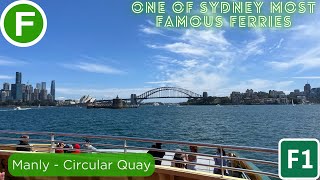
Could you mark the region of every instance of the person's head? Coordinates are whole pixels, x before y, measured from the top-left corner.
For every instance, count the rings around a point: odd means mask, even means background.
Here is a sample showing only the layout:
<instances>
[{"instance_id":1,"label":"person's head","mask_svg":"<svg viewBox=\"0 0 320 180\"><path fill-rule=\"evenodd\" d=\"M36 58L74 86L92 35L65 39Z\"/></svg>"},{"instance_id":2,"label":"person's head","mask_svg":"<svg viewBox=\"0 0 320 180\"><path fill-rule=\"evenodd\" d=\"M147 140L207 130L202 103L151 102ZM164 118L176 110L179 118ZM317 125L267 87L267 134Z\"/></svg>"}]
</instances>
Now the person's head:
<instances>
[{"instance_id":1,"label":"person's head","mask_svg":"<svg viewBox=\"0 0 320 180\"><path fill-rule=\"evenodd\" d=\"M217 148L217 153L220 154L222 153L222 156L226 156L226 153L223 148L221 153L221 148Z\"/></svg>"},{"instance_id":2,"label":"person's head","mask_svg":"<svg viewBox=\"0 0 320 180\"><path fill-rule=\"evenodd\" d=\"M198 151L198 147L196 146L190 146L189 148L191 152L197 153Z\"/></svg>"},{"instance_id":3,"label":"person's head","mask_svg":"<svg viewBox=\"0 0 320 180\"><path fill-rule=\"evenodd\" d=\"M155 146L156 148L161 149L162 143L156 143Z\"/></svg>"},{"instance_id":4,"label":"person's head","mask_svg":"<svg viewBox=\"0 0 320 180\"><path fill-rule=\"evenodd\" d=\"M176 158L183 158L182 150L180 149L176 149L176 152L174 156Z\"/></svg>"},{"instance_id":5,"label":"person's head","mask_svg":"<svg viewBox=\"0 0 320 180\"><path fill-rule=\"evenodd\" d=\"M74 147L74 149L80 149L80 145L78 144L76 144L72 147Z\"/></svg>"},{"instance_id":6,"label":"person's head","mask_svg":"<svg viewBox=\"0 0 320 180\"><path fill-rule=\"evenodd\" d=\"M23 135L19 138L21 138L20 143L28 143L29 141L29 136L27 135Z\"/></svg>"},{"instance_id":7,"label":"person's head","mask_svg":"<svg viewBox=\"0 0 320 180\"><path fill-rule=\"evenodd\" d=\"M57 145L57 147L64 148L65 146L66 145L62 142L59 142Z\"/></svg>"},{"instance_id":8,"label":"person's head","mask_svg":"<svg viewBox=\"0 0 320 180\"><path fill-rule=\"evenodd\" d=\"M91 144L91 142L87 137L85 140L86 144Z\"/></svg>"},{"instance_id":9,"label":"person's head","mask_svg":"<svg viewBox=\"0 0 320 180\"><path fill-rule=\"evenodd\" d=\"M65 153L70 152L71 149L72 151L73 147L71 144L67 144L63 147L69 150L64 150Z\"/></svg>"}]
</instances>

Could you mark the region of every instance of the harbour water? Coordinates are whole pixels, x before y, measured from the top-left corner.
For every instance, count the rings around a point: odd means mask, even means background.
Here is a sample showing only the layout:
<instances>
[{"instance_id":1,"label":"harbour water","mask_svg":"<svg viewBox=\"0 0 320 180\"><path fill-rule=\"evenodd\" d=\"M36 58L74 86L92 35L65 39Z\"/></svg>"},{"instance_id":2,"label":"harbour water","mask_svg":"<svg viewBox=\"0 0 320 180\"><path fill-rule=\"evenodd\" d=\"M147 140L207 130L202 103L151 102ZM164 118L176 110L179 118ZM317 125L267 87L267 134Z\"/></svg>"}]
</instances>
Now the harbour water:
<instances>
[{"instance_id":1,"label":"harbour water","mask_svg":"<svg viewBox=\"0 0 320 180\"><path fill-rule=\"evenodd\" d=\"M185 141L232 145L251 146L270 148L276 148L280 139L285 138L316 138L320 139L320 106L316 105L294 106L296 107L289 106L224 106L220 107L214 106L189 106L175 107L159 106L157 107L145 106L135 109L124 109L120 110L104 109L68 108L36 108L23 111L15 111L11 109L0 109L0 129L5 130L30 131L49 131L71 133L78 133L99 134L119 136L131 136L135 137Z\"/></svg>"},{"instance_id":2,"label":"harbour water","mask_svg":"<svg viewBox=\"0 0 320 180\"><path fill-rule=\"evenodd\" d=\"M57 107L45 108L37 108L21 111L10 109L0 109L0 130L29 131L47 131L69 133L75 133L101 135L123 136L147 138L218 144L271 148L277 149L279 140L283 138L315 138L320 139L320 105L300 105L294 107L290 105L276 106L169 106L143 106L139 108L118 110L110 109L64 108ZM277 161L277 155L260 154L240 152L241 156L249 158L254 158ZM263 170L270 172L277 173L277 167L257 166ZM216 153L211 149L199 149L205 153ZM164 148L171 149L178 148L168 145L164 145ZM188 150L188 147L178 147L184 150Z\"/></svg>"}]
</instances>

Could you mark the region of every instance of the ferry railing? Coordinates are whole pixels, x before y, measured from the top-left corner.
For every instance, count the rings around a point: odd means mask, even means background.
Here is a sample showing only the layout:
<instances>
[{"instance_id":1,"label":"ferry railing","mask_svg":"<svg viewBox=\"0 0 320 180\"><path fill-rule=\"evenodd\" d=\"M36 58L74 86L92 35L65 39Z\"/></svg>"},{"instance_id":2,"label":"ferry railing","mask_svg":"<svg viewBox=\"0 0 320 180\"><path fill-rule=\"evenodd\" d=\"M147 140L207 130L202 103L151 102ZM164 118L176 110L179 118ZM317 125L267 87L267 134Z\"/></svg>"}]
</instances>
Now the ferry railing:
<instances>
[{"instance_id":1,"label":"ferry railing","mask_svg":"<svg viewBox=\"0 0 320 180\"><path fill-rule=\"evenodd\" d=\"M86 144L86 142L80 141L67 141L59 140L58 137L79 138L108 140L117 141L123 142L123 145L119 145L102 143L90 143L91 145L99 147L116 148L123 149L122 153L128 153L128 150L134 150L153 151L169 153L178 153L186 155L192 155L199 156L207 158L214 158L221 159L221 165L215 165L191 162L181 161L171 159L157 158L154 159L164 161L171 163L180 163L206 167L211 168L216 168L221 170L221 177L226 177L225 170L240 172L247 174L259 175L263 175L276 178L280 178L277 174L261 171L238 168L226 166L223 164L224 160L228 160L242 162L249 162L262 164L267 165L274 167L278 166L278 162L267 160L247 158L224 156L220 153L220 155L215 155L202 153L184 152L177 151L168 149L162 149L152 148L133 146L128 146L128 142L153 143L159 143L171 145L186 146L196 146L202 148L219 149L222 153L224 149L235 151L241 151L272 154L276 155L279 151L277 149L263 148L254 147L238 146L223 145L219 144L197 143L193 143L181 141L164 140L128 137L116 136L98 135L82 134L66 133L44 132L23 132L4 130L0 130L0 134L13 135L26 135L45 136L49 136L51 139L36 139L30 138L29 141L39 143L46 143L49 145L37 146L38 147L49 147L49 152L54 153L56 149L69 150L73 150L69 148L62 148L56 147L56 143L62 142L70 144ZM0 140L11 141L22 141L26 138L20 138L4 137L0 136ZM0 145L6 147L33 147L31 146L15 145L5 144ZM81 149L81 152L87 152L89 153L94 151ZM95 151L95 153L106 153L106 151Z\"/></svg>"}]
</instances>

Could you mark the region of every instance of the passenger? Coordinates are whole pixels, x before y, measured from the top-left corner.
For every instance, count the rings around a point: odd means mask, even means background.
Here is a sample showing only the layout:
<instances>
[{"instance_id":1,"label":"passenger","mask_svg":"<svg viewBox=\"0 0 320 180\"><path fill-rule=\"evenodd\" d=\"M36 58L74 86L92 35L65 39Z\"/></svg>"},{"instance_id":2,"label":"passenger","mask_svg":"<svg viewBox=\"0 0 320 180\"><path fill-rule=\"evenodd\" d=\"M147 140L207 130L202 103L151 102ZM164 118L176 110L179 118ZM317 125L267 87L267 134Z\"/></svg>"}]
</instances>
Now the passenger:
<instances>
[{"instance_id":1,"label":"passenger","mask_svg":"<svg viewBox=\"0 0 320 180\"><path fill-rule=\"evenodd\" d=\"M16 150L19 151L31 151L30 145L29 142L29 137L28 135L24 135L19 138L23 139L22 141L21 139L18 145L24 146L26 147L17 147Z\"/></svg>"},{"instance_id":2,"label":"passenger","mask_svg":"<svg viewBox=\"0 0 320 180\"><path fill-rule=\"evenodd\" d=\"M225 159L224 158L222 163L222 159L218 158L214 158L215 164L216 165L221 166L223 162L223 166L227 166L227 160ZM217 148L217 152L216 155L218 156L223 155L221 156L226 156L226 154L224 150L222 148L222 153L220 148ZM221 169L215 168L214 169L214 174L222 174L222 173ZM228 174L226 170L224 170L224 175L228 175Z\"/></svg>"},{"instance_id":3,"label":"passenger","mask_svg":"<svg viewBox=\"0 0 320 180\"><path fill-rule=\"evenodd\" d=\"M5 172L1 172L3 173L0 173L0 180L5 180Z\"/></svg>"},{"instance_id":4,"label":"passenger","mask_svg":"<svg viewBox=\"0 0 320 180\"><path fill-rule=\"evenodd\" d=\"M185 155L183 154L181 149L177 149L175 154L173 158L173 160L181 161L185 161ZM184 169L186 166L186 164L182 162L172 162L171 166L173 167L182 168Z\"/></svg>"},{"instance_id":5,"label":"passenger","mask_svg":"<svg viewBox=\"0 0 320 180\"><path fill-rule=\"evenodd\" d=\"M154 150L150 150L149 149L148 154L151 154L153 157L158 158L163 158L165 154L165 152L162 152ZM150 148L158 149L162 149L162 143L157 143L151 146L153 147ZM159 160L155 160L155 165L161 165L161 162L163 161Z\"/></svg>"},{"instance_id":6,"label":"passenger","mask_svg":"<svg viewBox=\"0 0 320 180\"><path fill-rule=\"evenodd\" d=\"M64 153L72 153L73 147L71 144L66 144L64 147L65 151L64 149Z\"/></svg>"},{"instance_id":7,"label":"passenger","mask_svg":"<svg viewBox=\"0 0 320 180\"><path fill-rule=\"evenodd\" d=\"M192 163L197 163L197 156L192 154L190 154L187 156L187 160ZM192 153L198 153L198 149L197 146L190 146L189 148ZM187 164L187 169L193 170L197 170L195 168L195 165L189 164Z\"/></svg>"},{"instance_id":8,"label":"passenger","mask_svg":"<svg viewBox=\"0 0 320 180\"><path fill-rule=\"evenodd\" d=\"M242 169L241 168L241 162L236 160L232 160L231 163L231 167L238 168ZM232 171L230 174L234 177L236 177L241 178L242 174L240 171ZM236 154L230 153L230 155L228 156L233 157L237 157Z\"/></svg>"},{"instance_id":9,"label":"passenger","mask_svg":"<svg viewBox=\"0 0 320 180\"><path fill-rule=\"evenodd\" d=\"M64 149L65 145L63 142L59 142L61 143L58 143L56 147L58 148L55 149L55 153L64 153L63 147Z\"/></svg>"},{"instance_id":10,"label":"passenger","mask_svg":"<svg viewBox=\"0 0 320 180\"><path fill-rule=\"evenodd\" d=\"M76 144L72 147L74 147L74 149L72 153L75 154L80 154L81 153L80 149L80 145L78 144Z\"/></svg>"},{"instance_id":11,"label":"passenger","mask_svg":"<svg viewBox=\"0 0 320 180\"><path fill-rule=\"evenodd\" d=\"M83 146L83 148L89 151L90 152L95 152L98 150L96 148L92 146L90 141L91 140L87 139L84 141L86 142Z\"/></svg>"}]
</instances>

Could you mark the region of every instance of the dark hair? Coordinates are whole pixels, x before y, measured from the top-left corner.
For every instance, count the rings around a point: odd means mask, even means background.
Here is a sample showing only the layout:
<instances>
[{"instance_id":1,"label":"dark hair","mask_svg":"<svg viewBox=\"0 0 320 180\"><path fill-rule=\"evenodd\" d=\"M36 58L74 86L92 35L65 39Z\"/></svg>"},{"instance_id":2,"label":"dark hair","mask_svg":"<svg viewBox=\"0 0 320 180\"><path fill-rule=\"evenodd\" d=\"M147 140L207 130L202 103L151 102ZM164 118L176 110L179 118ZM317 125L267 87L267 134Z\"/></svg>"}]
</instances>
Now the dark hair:
<instances>
[{"instance_id":1,"label":"dark hair","mask_svg":"<svg viewBox=\"0 0 320 180\"><path fill-rule=\"evenodd\" d=\"M19 138L24 138L29 139L29 136L27 135L23 135Z\"/></svg>"},{"instance_id":2,"label":"dark hair","mask_svg":"<svg viewBox=\"0 0 320 180\"><path fill-rule=\"evenodd\" d=\"M29 136L27 135L23 135L19 138L23 139L18 142L22 143L27 143L29 139Z\"/></svg>"},{"instance_id":3,"label":"dark hair","mask_svg":"<svg viewBox=\"0 0 320 180\"><path fill-rule=\"evenodd\" d=\"M196 146L190 146L189 148L192 153L194 149L194 152L198 152L198 147Z\"/></svg>"},{"instance_id":4,"label":"dark hair","mask_svg":"<svg viewBox=\"0 0 320 180\"><path fill-rule=\"evenodd\" d=\"M225 156L226 156L226 153L224 149L222 149L222 155ZM217 148L217 153L221 154L221 149L219 148Z\"/></svg>"},{"instance_id":5,"label":"dark hair","mask_svg":"<svg viewBox=\"0 0 320 180\"><path fill-rule=\"evenodd\" d=\"M155 147L157 148L161 148L162 144L163 143L155 143Z\"/></svg>"}]
</instances>

